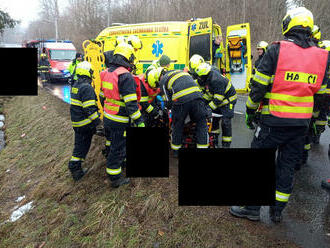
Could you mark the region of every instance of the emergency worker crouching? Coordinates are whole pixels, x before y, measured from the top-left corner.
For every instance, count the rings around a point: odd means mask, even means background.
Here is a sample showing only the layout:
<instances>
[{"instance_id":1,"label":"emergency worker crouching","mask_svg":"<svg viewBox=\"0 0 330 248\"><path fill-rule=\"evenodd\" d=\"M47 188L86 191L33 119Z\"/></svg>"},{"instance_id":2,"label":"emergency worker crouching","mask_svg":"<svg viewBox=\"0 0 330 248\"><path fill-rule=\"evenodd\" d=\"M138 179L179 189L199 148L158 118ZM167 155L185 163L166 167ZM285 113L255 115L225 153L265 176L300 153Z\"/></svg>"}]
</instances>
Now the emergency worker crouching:
<instances>
[{"instance_id":1,"label":"emergency worker crouching","mask_svg":"<svg viewBox=\"0 0 330 248\"><path fill-rule=\"evenodd\" d=\"M128 184L130 180L122 175L122 168L126 155L126 133L125 128L130 126L130 121L133 121L136 126L141 127L145 127L140 111L138 107L136 89L136 84L133 77L130 72L134 66L134 60L135 58L133 46L123 42L118 45L115 49L113 58L108 69L100 73L101 81L101 88L100 95L101 99L104 103L104 126L106 139L111 141L110 149L107 159L107 166L106 171L111 182L112 187L116 188L124 184Z\"/></svg>"},{"instance_id":2,"label":"emergency worker crouching","mask_svg":"<svg viewBox=\"0 0 330 248\"><path fill-rule=\"evenodd\" d=\"M200 61L205 61L197 57L197 60L194 56L190 59L189 66L189 71L197 81L203 93L203 98L207 103L210 108L214 113L222 115L221 125L222 131L222 147L229 148L231 144L232 140L232 125L231 120L234 116L234 108L237 100L237 96L236 91L234 87L228 79L221 75L221 74L217 68L206 63ZM220 118L214 116L212 126L212 131L215 135L215 146L219 148L218 141L218 137L220 133Z\"/></svg>"},{"instance_id":3,"label":"emergency worker crouching","mask_svg":"<svg viewBox=\"0 0 330 248\"><path fill-rule=\"evenodd\" d=\"M160 68L154 69L149 72L147 81L151 88L160 88L161 94L168 107L172 112L172 128L171 147L173 151L174 157L178 157L178 151L182 146L182 142L184 123L188 115L193 122L196 123L196 136L197 148L207 148L209 147L207 120L208 114L205 103L203 102L201 90L189 74L178 70L165 71L161 66Z\"/></svg>"},{"instance_id":4,"label":"emergency worker crouching","mask_svg":"<svg viewBox=\"0 0 330 248\"><path fill-rule=\"evenodd\" d=\"M302 6L288 11L282 22L282 33L285 37L284 41L275 42L268 48L253 78L251 91L246 104L246 123L248 127L252 124L256 111L262 102L260 122L250 148L277 148L275 206L270 206L269 214L272 221L280 222L282 218L282 212L288 201L293 188L294 169L296 162L301 159L305 137L312 115L314 102L324 101L323 97L315 95L327 81L325 74L328 67L328 54L325 50L315 47L310 37L313 26L313 16L311 12ZM230 212L233 216L255 220L260 220L260 206L234 206L230 208Z\"/></svg>"},{"instance_id":5,"label":"emergency worker crouching","mask_svg":"<svg viewBox=\"0 0 330 248\"><path fill-rule=\"evenodd\" d=\"M73 129L75 133L73 154L69 163L69 169L74 180L77 181L83 177L87 170L82 169L81 165L85 158L90 148L92 137L96 132L96 128L100 123L100 121L97 104L97 98L95 94L94 89L91 85L92 79L92 74L91 63L85 61L78 64L76 70L77 80L73 84L71 88L71 100L70 111Z\"/></svg>"}]
</instances>

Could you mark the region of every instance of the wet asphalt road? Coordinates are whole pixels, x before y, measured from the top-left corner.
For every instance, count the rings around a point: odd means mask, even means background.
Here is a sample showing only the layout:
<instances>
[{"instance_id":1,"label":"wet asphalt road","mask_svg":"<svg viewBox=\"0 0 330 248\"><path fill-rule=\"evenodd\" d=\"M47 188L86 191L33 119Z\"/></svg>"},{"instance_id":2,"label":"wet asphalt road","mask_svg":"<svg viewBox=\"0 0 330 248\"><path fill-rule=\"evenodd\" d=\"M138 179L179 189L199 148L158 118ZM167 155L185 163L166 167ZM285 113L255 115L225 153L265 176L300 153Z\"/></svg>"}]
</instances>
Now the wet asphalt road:
<instances>
[{"instance_id":1,"label":"wet asphalt road","mask_svg":"<svg viewBox=\"0 0 330 248\"><path fill-rule=\"evenodd\" d=\"M288 239L295 242L299 247L314 248L314 247L325 248L330 247L330 193L321 188L320 184L322 179L330 178L330 162L328 156L328 149L330 141L330 130L327 126L325 132L321 135L320 144L312 145L307 165L303 167L296 173L294 189L287 207L283 213L283 219L282 223L275 225L270 221L268 213L268 207L262 207L261 218L262 225L268 226L274 229L274 233L281 239ZM244 121L245 117L245 104L247 96L239 96L235 109L235 115L233 121L233 135L232 148L249 148L254 133L245 127ZM62 83L60 84L49 84L44 87L51 93L64 101L70 103L70 85Z\"/></svg>"}]
</instances>

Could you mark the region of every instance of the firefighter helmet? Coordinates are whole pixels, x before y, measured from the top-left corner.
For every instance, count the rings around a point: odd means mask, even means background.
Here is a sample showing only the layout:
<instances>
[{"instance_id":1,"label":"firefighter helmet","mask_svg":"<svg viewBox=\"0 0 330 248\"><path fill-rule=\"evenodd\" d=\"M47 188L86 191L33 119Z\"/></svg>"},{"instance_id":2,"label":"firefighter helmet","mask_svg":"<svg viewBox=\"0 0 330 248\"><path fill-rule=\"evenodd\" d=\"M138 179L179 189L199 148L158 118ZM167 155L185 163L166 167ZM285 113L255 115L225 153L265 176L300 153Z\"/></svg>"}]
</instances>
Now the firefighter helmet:
<instances>
[{"instance_id":1,"label":"firefighter helmet","mask_svg":"<svg viewBox=\"0 0 330 248\"><path fill-rule=\"evenodd\" d=\"M266 51L268 46L268 43L264 41L260 41L259 43L258 41L257 48L258 49L263 49L265 54Z\"/></svg>"},{"instance_id":2,"label":"firefighter helmet","mask_svg":"<svg viewBox=\"0 0 330 248\"><path fill-rule=\"evenodd\" d=\"M210 64L203 62L205 63L201 63L195 70L195 72L199 77L207 75L210 71L211 69L211 65L208 65Z\"/></svg>"},{"instance_id":3,"label":"firefighter helmet","mask_svg":"<svg viewBox=\"0 0 330 248\"><path fill-rule=\"evenodd\" d=\"M312 38L317 39L315 40L320 40L321 36L321 32L319 27L316 25L314 25L312 31Z\"/></svg>"},{"instance_id":4,"label":"firefighter helmet","mask_svg":"<svg viewBox=\"0 0 330 248\"><path fill-rule=\"evenodd\" d=\"M159 82L160 78L164 71L164 68L160 67L153 69L147 72L147 74L146 78L147 82L151 88L157 88L159 86Z\"/></svg>"},{"instance_id":5,"label":"firefighter helmet","mask_svg":"<svg viewBox=\"0 0 330 248\"><path fill-rule=\"evenodd\" d=\"M92 66L88 61L84 61L80 63L79 63L76 68L76 74L79 76L86 76L90 78L92 78L93 70L92 71Z\"/></svg>"},{"instance_id":6,"label":"firefighter helmet","mask_svg":"<svg viewBox=\"0 0 330 248\"><path fill-rule=\"evenodd\" d=\"M327 49L325 50L330 51L330 40L324 40L320 42L318 43L320 44L318 44L320 48Z\"/></svg>"},{"instance_id":7,"label":"firefighter helmet","mask_svg":"<svg viewBox=\"0 0 330 248\"><path fill-rule=\"evenodd\" d=\"M312 13L304 7L300 7L293 9L289 10L285 16L282 21L282 34L284 35L290 30L295 27L300 27L308 29L310 33L313 28L314 22Z\"/></svg>"},{"instance_id":8,"label":"firefighter helmet","mask_svg":"<svg viewBox=\"0 0 330 248\"><path fill-rule=\"evenodd\" d=\"M127 43L129 44L136 50L142 49L142 42L139 38L139 37L135 35L132 35L127 38Z\"/></svg>"},{"instance_id":9,"label":"firefighter helmet","mask_svg":"<svg viewBox=\"0 0 330 248\"><path fill-rule=\"evenodd\" d=\"M125 38L122 36L117 36L115 40L114 48L115 47L117 47L120 43L125 42L126 42Z\"/></svg>"},{"instance_id":10,"label":"firefighter helmet","mask_svg":"<svg viewBox=\"0 0 330 248\"><path fill-rule=\"evenodd\" d=\"M201 64L205 62L202 56L198 55L199 54L195 54L190 58L189 62L188 67L190 74L194 74L197 67Z\"/></svg>"},{"instance_id":11,"label":"firefighter helmet","mask_svg":"<svg viewBox=\"0 0 330 248\"><path fill-rule=\"evenodd\" d=\"M114 55L120 55L127 59L127 60L130 64L134 64L135 54L134 55L134 50L132 46L124 42L120 43L119 43L117 47L116 47L114 51Z\"/></svg>"}]
</instances>

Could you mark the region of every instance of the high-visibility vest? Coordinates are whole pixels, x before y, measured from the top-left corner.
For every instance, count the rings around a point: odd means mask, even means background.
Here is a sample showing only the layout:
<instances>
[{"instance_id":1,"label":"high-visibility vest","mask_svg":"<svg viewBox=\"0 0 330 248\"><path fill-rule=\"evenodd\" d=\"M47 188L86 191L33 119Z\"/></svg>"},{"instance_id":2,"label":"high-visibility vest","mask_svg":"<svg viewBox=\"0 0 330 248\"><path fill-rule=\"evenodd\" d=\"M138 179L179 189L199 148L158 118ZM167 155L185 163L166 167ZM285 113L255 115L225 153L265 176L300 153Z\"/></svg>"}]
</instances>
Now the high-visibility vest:
<instances>
[{"instance_id":1,"label":"high-visibility vest","mask_svg":"<svg viewBox=\"0 0 330 248\"><path fill-rule=\"evenodd\" d=\"M123 67L118 67L117 69L112 72L109 72L108 70L100 72L101 84L101 88L104 94L105 99L104 104L104 111L109 114L111 115L115 115L119 112L120 106L126 107L125 106L125 102L121 99L118 87L118 79L119 75L126 73L129 73L129 71Z\"/></svg>"},{"instance_id":2,"label":"high-visibility vest","mask_svg":"<svg viewBox=\"0 0 330 248\"><path fill-rule=\"evenodd\" d=\"M320 89L325 74L328 57L328 51L315 47L303 48L289 41L280 41L280 46L276 72L271 92L266 94L265 98L269 98L269 111L274 116L282 118L305 119L310 119L312 116L314 102L313 95Z\"/></svg>"},{"instance_id":3,"label":"high-visibility vest","mask_svg":"<svg viewBox=\"0 0 330 248\"><path fill-rule=\"evenodd\" d=\"M135 80L137 77L140 85L141 81L144 86L146 90L149 97L149 98L148 102L151 103L154 99L160 92L160 90L159 88L155 89L151 88L147 82L146 83L145 78L143 74L136 76L134 76ZM138 96L138 101L140 100ZM141 91L140 89L140 93L141 95Z\"/></svg>"}]
</instances>

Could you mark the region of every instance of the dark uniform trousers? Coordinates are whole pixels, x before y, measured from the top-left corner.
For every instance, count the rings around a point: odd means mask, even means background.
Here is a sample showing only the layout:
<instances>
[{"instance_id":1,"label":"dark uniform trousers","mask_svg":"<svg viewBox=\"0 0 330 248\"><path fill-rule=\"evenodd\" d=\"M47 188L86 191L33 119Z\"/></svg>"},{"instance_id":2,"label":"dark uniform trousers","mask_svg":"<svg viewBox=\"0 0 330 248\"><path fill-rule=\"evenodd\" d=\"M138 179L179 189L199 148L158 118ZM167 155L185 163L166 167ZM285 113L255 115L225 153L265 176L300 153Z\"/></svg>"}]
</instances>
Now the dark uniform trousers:
<instances>
[{"instance_id":1,"label":"dark uniform trousers","mask_svg":"<svg viewBox=\"0 0 330 248\"><path fill-rule=\"evenodd\" d=\"M121 177L122 173L122 166L125 160L126 156L126 126L124 125L120 126L120 125L113 126L111 122L106 118L104 118L104 122L105 134L107 140L111 140L111 144L109 147L109 152L107 158L107 173L111 181L116 180Z\"/></svg>"},{"instance_id":2,"label":"dark uniform trousers","mask_svg":"<svg viewBox=\"0 0 330 248\"><path fill-rule=\"evenodd\" d=\"M297 162L301 159L304 145L305 137L306 132L308 127L301 126L283 127L269 127L261 124L257 129L253 140L251 144L251 148L277 148L277 152L276 171L275 169L276 177L276 191L278 191L287 194L291 194L293 187L294 169ZM286 205L288 201L281 201L275 200L275 210L282 211ZM260 209L260 206L248 206L247 208L256 210Z\"/></svg>"},{"instance_id":3,"label":"dark uniform trousers","mask_svg":"<svg viewBox=\"0 0 330 248\"><path fill-rule=\"evenodd\" d=\"M74 142L74 148L72 156L70 161L69 162L69 169L72 171L81 169L81 164L84 160L90 148L92 138L95 132L95 130L88 127L84 127L79 129L85 129L82 131L83 130L76 131L78 130L73 130L75 131Z\"/></svg>"},{"instance_id":4,"label":"dark uniform trousers","mask_svg":"<svg viewBox=\"0 0 330 248\"><path fill-rule=\"evenodd\" d=\"M236 102L236 100L234 101L229 103L215 110L214 113L224 115L221 117L214 117L212 123L212 130L219 130L220 122L221 119L222 139L222 143L223 147L229 147L231 143L232 139L232 124L231 120L234 116L234 110ZM216 144L218 144L218 138L216 138Z\"/></svg>"},{"instance_id":5,"label":"dark uniform trousers","mask_svg":"<svg viewBox=\"0 0 330 248\"><path fill-rule=\"evenodd\" d=\"M174 145L181 146L182 142L184 125L186 117L189 115L191 119L196 125L196 138L197 144L202 145L208 145L208 130L206 118L207 116L206 106L202 99L194 100L181 104L173 105L172 110L173 121L172 136L172 144Z\"/></svg>"}]
</instances>

